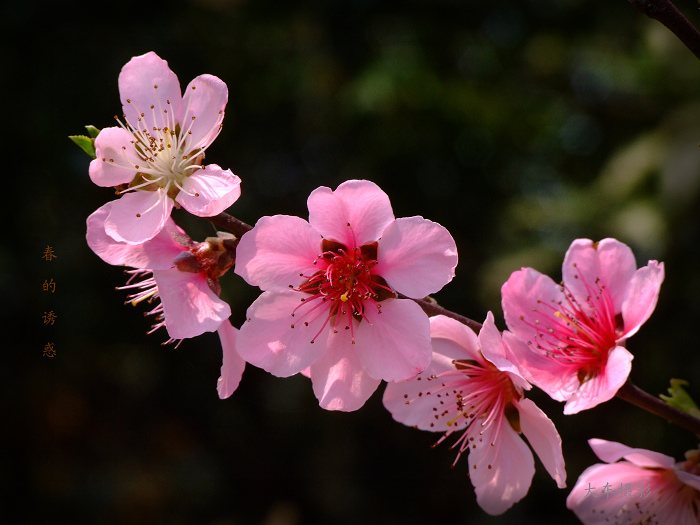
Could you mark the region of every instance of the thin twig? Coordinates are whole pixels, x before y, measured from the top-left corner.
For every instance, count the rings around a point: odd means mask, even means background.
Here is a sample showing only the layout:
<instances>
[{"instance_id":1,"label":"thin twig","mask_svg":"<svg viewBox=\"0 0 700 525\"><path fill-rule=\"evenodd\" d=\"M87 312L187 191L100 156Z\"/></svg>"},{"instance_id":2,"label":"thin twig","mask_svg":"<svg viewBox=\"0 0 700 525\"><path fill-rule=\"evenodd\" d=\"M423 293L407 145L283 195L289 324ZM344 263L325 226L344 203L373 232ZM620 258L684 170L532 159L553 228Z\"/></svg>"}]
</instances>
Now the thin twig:
<instances>
[{"instance_id":1,"label":"thin twig","mask_svg":"<svg viewBox=\"0 0 700 525\"><path fill-rule=\"evenodd\" d=\"M685 17L675 6L670 0L628 0L639 12L659 21L677 36L681 41L696 57L700 59L700 33Z\"/></svg>"},{"instance_id":2,"label":"thin twig","mask_svg":"<svg viewBox=\"0 0 700 525\"><path fill-rule=\"evenodd\" d=\"M684 428L692 432L700 438L700 419L696 418L685 412L669 405L664 401L645 392L633 384L629 378L617 392L616 397L621 399Z\"/></svg>"}]
</instances>

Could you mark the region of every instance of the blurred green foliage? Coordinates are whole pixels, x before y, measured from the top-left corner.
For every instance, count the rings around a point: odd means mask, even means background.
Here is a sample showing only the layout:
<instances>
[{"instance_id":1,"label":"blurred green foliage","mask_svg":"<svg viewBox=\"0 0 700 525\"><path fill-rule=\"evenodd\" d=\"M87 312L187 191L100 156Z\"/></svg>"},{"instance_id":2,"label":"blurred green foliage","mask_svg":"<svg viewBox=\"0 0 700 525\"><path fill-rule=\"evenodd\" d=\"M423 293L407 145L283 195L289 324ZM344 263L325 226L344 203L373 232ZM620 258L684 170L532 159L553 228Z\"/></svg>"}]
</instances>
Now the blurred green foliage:
<instances>
[{"instance_id":1,"label":"blurred green foliage","mask_svg":"<svg viewBox=\"0 0 700 525\"><path fill-rule=\"evenodd\" d=\"M320 411L305 378L278 379L249 366L238 391L228 401L217 400L215 387L221 357L218 339L212 333L174 348L158 346L165 334L143 335L150 324L113 289L125 282L121 269L106 266L84 245L85 218L115 194L89 181L87 156L66 139L89 122L102 129L120 112L116 75L130 57L152 50L167 60L183 84L205 71L223 78L230 91L223 132L207 153L208 160L230 168L243 179L243 195L229 212L252 225L260 216L282 213L306 217L306 196L319 185L334 187L347 178L371 178L390 195L396 216L422 215L449 228L461 253L456 279L435 297L443 306L481 321L491 309L503 329L499 288L513 270L529 265L558 279L564 251L575 237L615 237L632 246L640 265L651 259L664 260L667 274L657 312L627 346L635 356L631 379L653 395L664 390L671 376L689 380L695 398L700 367L693 323L700 313L700 225L699 218L700 64L663 26L639 14L624 0L369 1L178 0L164 4L126 2L118 4L17 2L4 7L7 84L12 94L6 118L20 177L5 210L14 236L0 248L0 282L8 301L3 309L7 329L22 328L22 343L7 350L0 372L2 468L0 522L7 523L360 524L458 523L515 524L576 523L564 505L569 489L559 491L540 465L528 497L502 517L489 517L476 506L465 457L450 471L454 453L445 445L429 450L438 437L396 424L381 406L381 391L358 413L340 414ZM596 461L585 441L596 436L681 457L696 444L695 437L617 400L580 415L563 417L561 404L531 392L562 433L570 488L582 470ZM221 282L238 326L258 292L232 274ZM208 224L177 213L173 216L198 240L212 233ZM49 243L60 257L48 266L39 256ZM54 326L41 326L41 314L51 308L59 315ZM50 276L58 284L54 295L41 292L41 283ZM698 25L695 2L677 5ZM54 340L57 358L41 357L45 342Z\"/></svg>"}]
</instances>

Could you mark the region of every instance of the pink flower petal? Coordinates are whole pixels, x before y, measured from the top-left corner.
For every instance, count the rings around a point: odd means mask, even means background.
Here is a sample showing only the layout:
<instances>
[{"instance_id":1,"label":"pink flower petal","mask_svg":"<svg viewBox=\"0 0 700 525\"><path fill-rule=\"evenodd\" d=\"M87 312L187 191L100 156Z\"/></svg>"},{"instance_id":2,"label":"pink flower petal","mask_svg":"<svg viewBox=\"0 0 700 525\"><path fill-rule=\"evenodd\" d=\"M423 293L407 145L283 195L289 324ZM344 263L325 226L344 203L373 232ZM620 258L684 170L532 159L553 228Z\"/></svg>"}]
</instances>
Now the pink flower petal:
<instances>
[{"instance_id":1,"label":"pink flower petal","mask_svg":"<svg viewBox=\"0 0 700 525\"><path fill-rule=\"evenodd\" d=\"M206 279L202 274L195 274L172 269L153 271L153 276L157 284L165 318L166 329L172 339L182 339L194 337L206 332L212 332L218 329L224 320L228 319L231 314L229 305L214 294L207 284Z\"/></svg>"},{"instance_id":2,"label":"pink flower petal","mask_svg":"<svg viewBox=\"0 0 700 525\"><path fill-rule=\"evenodd\" d=\"M487 317L479 334L478 338L483 357L489 361L500 370L507 373L512 381L521 388L530 390L531 386L522 375L516 363L510 360L507 354L507 350L502 338L501 334L496 327L492 312L488 311Z\"/></svg>"},{"instance_id":3,"label":"pink flower petal","mask_svg":"<svg viewBox=\"0 0 700 525\"><path fill-rule=\"evenodd\" d=\"M389 299L382 302L381 313L371 307L365 311L366 318L355 327L355 344L353 348L357 353L364 369L371 377L388 381L400 381L412 378L427 368L431 360L432 349L430 339L430 324L427 316L417 304L409 300Z\"/></svg>"},{"instance_id":4,"label":"pink flower petal","mask_svg":"<svg viewBox=\"0 0 700 525\"><path fill-rule=\"evenodd\" d=\"M675 460L671 457L657 452L644 449L629 447L620 443L595 438L591 438L588 442L596 456L607 463L613 463L623 458L639 467L653 468L672 469L675 467Z\"/></svg>"},{"instance_id":5,"label":"pink flower petal","mask_svg":"<svg viewBox=\"0 0 700 525\"><path fill-rule=\"evenodd\" d=\"M324 316L309 320L309 325L305 327L304 322L292 317L292 312L300 303L301 293L288 291L282 293L264 292L248 309L246 321L240 330L237 342L237 349L242 358L248 362L269 372L277 377L287 377L298 373L316 362L325 350L329 335L327 326L313 344L311 341L324 324ZM291 328L292 323L296 328Z\"/></svg>"},{"instance_id":6,"label":"pink flower petal","mask_svg":"<svg viewBox=\"0 0 700 525\"><path fill-rule=\"evenodd\" d=\"M636 268L635 258L630 248L624 244L614 239L605 239L596 244L587 239L577 239L571 245L565 256L562 268L563 281L576 298L585 298L591 294L590 288L585 286L596 288L596 279L600 279L600 284L604 285L611 295L616 313L620 312L622 303L626 296L627 288ZM580 302L585 305L585 301Z\"/></svg>"},{"instance_id":7,"label":"pink flower petal","mask_svg":"<svg viewBox=\"0 0 700 525\"><path fill-rule=\"evenodd\" d=\"M700 476L684 471L680 470L676 470L675 473L678 478L682 483L691 487L700 492Z\"/></svg>"},{"instance_id":8,"label":"pink flower petal","mask_svg":"<svg viewBox=\"0 0 700 525\"><path fill-rule=\"evenodd\" d=\"M517 402L521 428L529 443L540 459L548 472L556 482L559 488L566 488L566 477L565 464L562 452L562 441L553 423L535 403L528 399L524 398Z\"/></svg>"},{"instance_id":9,"label":"pink flower petal","mask_svg":"<svg viewBox=\"0 0 700 525\"><path fill-rule=\"evenodd\" d=\"M639 523L655 513L647 514L649 501L655 501L652 492L661 489L659 483L663 471L647 470L626 462L621 462L610 465L600 464L589 467L582 473L567 499L567 505L585 525L609 525L612 517L620 523L630 524ZM620 497L619 491L608 494L603 493L606 483L611 491L620 490L622 486L629 486L631 497ZM641 498L637 490L640 484L647 486L651 484L650 494L645 498ZM681 525L681 521L664 521L658 523Z\"/></svg>"},{"instance_id":10,"label":"pink flower petal","mask_svg":"<svg viewBox=\"0 0 700 525\"><path fill-rule=\"evenodd\" d=\"M218 165L212 164L198 170L184 180L183 191L178 194L175 200L183 206L186 210L195 215L203 217L210 217L221 213L238 199L241 193L240 184L240 179L229 170L222 170Z\"/></svg>"},{"instance_id":11,"label":"pink flower petal","mask_svg":"<svg viewBox=\"0 0 700 525\"><path fill-rule=\"evenodd\" d=\"M173 238L173 234L183 242L188 238L184 232L169 217L164 227L156 236L142 244L129 244L115 240L105 233L105 222L111 210L113 202L108 202L88 217L87 222L87 242L90 248L108 264L121 265L144 269L159 270L167 269L173 267L173 260L183 251L187 249Z\"/></svg>"},{"instance_id":12,"label":"pink flower petal","mask_svg":"<svg viewBox=\"0 0 700 525\"><path fill-rule=\"evenodd\" d=\"M328 347L323 354L310 368L313 389L321 407L327 410L335 410L348 412L360 409L378 387L380 380L371 378L363 369L355 352L348 352L347 348L350 342L348 334L344 333L331 334Z\"/></svg>"},{"instance_id":13,"label":"pink flower petal","mask_svg":"<svg viewBox=\"0 0 700 525\"><path fill-rule=\"evenodd\" d=\"M513 272L508 280L501 289L502 297L502 305L506 323L510 331L518 338L530 345L536 345L539 340L546 341L556 346L558 340L549 334L545 327L557 322L565 322L552 320L551 311L541 304L557 304L561 302L565 304L566 299L560 287L549 277L531 268L524 268L519 271Z\"/></svg>"},{"instance_id":14,"label":"pink flower petal","mask_svg":"<svg viewBox=\"0 0 700 525\"><path fill-rule=\"evenodd\" d=\"M634 335L645 321L649 318L656 306L661 286L664 279L664 265L650 260L649 265L637 270L629 284L627 295L621 307L625 328L624 339Z\"/></svg>"},{"instance_id":15,"label":"pink flower petal","mask_svg":"<svg viewBox=\"0 0 700 525\"><path fill-rule=\"evenodd\" d=\"M139 244L153 238L164 226L170 215L174 203L160 188L156 191L139 191L127 193L113 203L112 209L105 223L105 230L107 234L116 240L132 244Z\"/></svg>"},{"instance_id":16,"label":"pink flower petal","mask_svg":"<svg viewBox=\"0 0 700 525\"><path fill-rule=\"evenodd\" d=\"M95 141L95 150L96 158L89 164L89 176L96 185L104 187L109 187L132 182L138 171L136 167L143 163L133 145L134 137L124 129L119 127L108 127L101 130Z\"/></svg>"},{"instance_id":17,"label":"pink flower petal","mask_svg":"<svg viewBox=\"0 0 700 525\"><path fill-rule=\"evenodd\" d=\"M388 196L375 183L365 180L351 180L343 183L334 191L326 187L320 187L313 191L308 199L309 222L324 238L342 243L348 248L357 247L375 242L381 237L384 230L394 217Z\"/></svg>"},{"instance_id":18,"label":"pink flower petal","mask_svg":"<svg viewBox=\"0 0 700 525\"><path fill-rule=\"evenodd\" d=\"M488 426L482 436L476 431L474 436L476 447L469 450L469 476L474 486L478 504L487 514L498 515L503 513L527 494L535 471L534 460L531 450L509 424L505 417L501 416L499 421Z\"/></svg>"},{"instance_id":19,"label":"pink flower petal","mask_svg":"<svg viewBox=\"0 0 700 525\"><path fill-rule=\"evenodd\" d=\"M118 80L120 97L126 119L137 130L152 130L153 127L160 128L168 127L174 130L174 123L180 123L182 95L178 78L169 68L167 63L152 51L143 55L132 58L122 69Z\"/></svg>"},{"instance_id":20,"label":"pink flower petal","mask_svg":"<svg viewBox=\"0 0 700 525\"><path fill-rule=\"evenodd\" d=\"M609 354L605 370L597 376L583 383L575 393L568 399L564 409L564 414L573 414L583 410L591 408L612 398L627 379L631 370L632 354L622 347L615 347Z\"/></svg>"},{"instance_id":21,"label":"pink flower petal","mask_svg":"<svg viewBox=\"0 0 700 525\"><path fill-rule=\"evenodd\" d=\"M444 411L439 413L437 418L434 409L436 405L436 399L429 395L422 395L431 389L431 377L446 372L454 371L453 358L434 352L432 357L432 361L428 368L418 376L422 380L411 380L403 382L388 382L383 397L383 404L395 420L406 425L428 431L443 432L449 431L451 427L448 423L459 416L456 403L448 403ZM448 344L447 339L439 340ZM451 342L454 347L458 346L455 342ZM434 338L434 347L437 342Z\"/></svg>"},{"instance_id":22,"label":"pink flower petal","mask_svg":"<svg viewBox=\"0 0 700 525\"><path fill-rule=\"evenodd\" d=\"M413 298L421 298L438 291L454 277L458 258L455 241L446 229L438 224L420 217L410 217L396 219L386 227L379 242L378 251L378 263L375 272L380 275L397 291Z\"/></svg>"},{"instance_id":23,"label":"pink flower petal","mask_svg":"<svg viewBox=\"0 0 700 525\"><path fill-rule=\"evenodd\" d=\"M471 360L482 361L481 350L478 338L474 331L465 325L455 320L442 315L438 315L430 318L430 332L434 352L455 360Z\"/></svg>"},{"instance_id":24,"label":"pink flower petal","mask_svg":"<svg viewBox=\"0 0 700 525\"><path fill-rule=\"evenodd\" d=\"M317 271L324 269L314 264L321 251L321 236L303 219L290 216L278 215L271 217L261 217L252 230L243 235L237 248L237 256L235 272L250 284L267 291L288 291L290 286L298 287Z\"/></svg>"},{"instance_id":25,"label":"pink flower petal","mask_svg":"<svg viewBox=\"0 0 700 525\"><path fill-rule=\"evenodd\" d=\"M191 132L190 143L195 148L205 147L212 143L218 134L224 117L224 111L228 98L228 90L226 84L217 77L205 73L193 79L187 87L183 99L184 114L181 120L183 133Z\"/></svg>"},{"instance_id":26,"label":"pink flower petal","mask_svg":"<svg viewBox=\"0 0 700 525\"><path fill-rule=\"evenodd\" d=\"M220 338L223 352L221 375L217 382L217 390L220 399L225 399L231 396L240 383L245 366L245 362L239 355L236 350L237 331L231 324L229 320L225 320L217 330Z\"/></svg>"},{"instance_id":27,"label":"pink flower petal","mask_svg":"<svg viewBox=\"0 0 700 525\"><path fill-rule=\"evenodd\" d=\"M576 368L563 365L559 366L539 354L530 350L529 346L507 330L503 335L503 339L506 346L509 360L516 364L521 375L524 379L540 388L557 401L565 401L578 389L579 385Z\"/></svg>"}]
</instances>

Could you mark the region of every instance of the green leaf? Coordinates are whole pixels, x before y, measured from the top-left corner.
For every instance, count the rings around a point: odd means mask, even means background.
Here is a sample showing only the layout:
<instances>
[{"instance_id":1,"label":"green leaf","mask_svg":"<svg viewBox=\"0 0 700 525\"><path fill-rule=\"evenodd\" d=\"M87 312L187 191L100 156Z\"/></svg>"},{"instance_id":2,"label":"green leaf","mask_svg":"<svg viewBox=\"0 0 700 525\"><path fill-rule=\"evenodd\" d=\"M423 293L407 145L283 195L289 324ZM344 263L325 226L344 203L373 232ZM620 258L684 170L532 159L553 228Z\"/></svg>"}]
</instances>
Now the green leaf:
<instances>
[{"instance_id":1,"label":"green leaf","mask_svg":"<svg viewBox=\"0 0 700 525\"><path fill-rule=\"evenodd\" d=\"M83 135L78 135L76 136L69 136L69 138L89 155L90 155L92 159L95 159L96 157L94 145L94 139Z\"/></svg>"},{"instance_id":2,"label":"green leaf","mask_svg":"<svg viewBox=\"0 0 700 525\"><path fill-rule=\"evenodd\" d=\"M99 129L91 125L86 125L85 128L87 129L89 136L93 139L97 138L98 135L100 131Z\"/></svg>"},{"instance_id":3,"label":"green leaf","mask_svg":"<svg viewBox=\"0 0 700 525\"><path fill-rule=\"evenodd\" d=\"M683 387L688 385L688 381L677 379L671 379L671 385L668 389L670 396L666 396L662 394L658 396L668 404L689 414L697 418L700 418L700 410L697 405Z\"/></svg>"}]
</instances>

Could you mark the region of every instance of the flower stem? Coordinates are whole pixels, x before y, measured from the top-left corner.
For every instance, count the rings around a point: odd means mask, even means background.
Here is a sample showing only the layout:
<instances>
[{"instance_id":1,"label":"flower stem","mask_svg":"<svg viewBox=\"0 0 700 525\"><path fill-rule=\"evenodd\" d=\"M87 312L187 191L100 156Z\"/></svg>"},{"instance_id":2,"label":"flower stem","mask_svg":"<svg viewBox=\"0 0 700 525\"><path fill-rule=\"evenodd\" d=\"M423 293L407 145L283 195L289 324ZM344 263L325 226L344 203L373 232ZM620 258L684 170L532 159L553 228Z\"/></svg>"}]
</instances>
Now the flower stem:
<instances>
[{"instance_id":1,"label":"flower stem","mask_svg":"<svg viewBox=\"0 0 700 525\"><path fill-rule=\"evenodd\" d=\"M700 58L700 33L684 16L674 5L670 0L628 0L639 12L659 21L677 36L686 47L698 58Z\"/></svg>"},{"instance_id":2,"label":"flower stem","mask_svg":"<svg viewBox=\"0 0 700 525\"><path fill-rule=\"evenodd\" d=\"M678 425L692 432L700 438L700 419L669 405L662 400L651 395L638 388L628 379L615 395L619 398L677 425Z\"/></svg>"}]
</instances>

